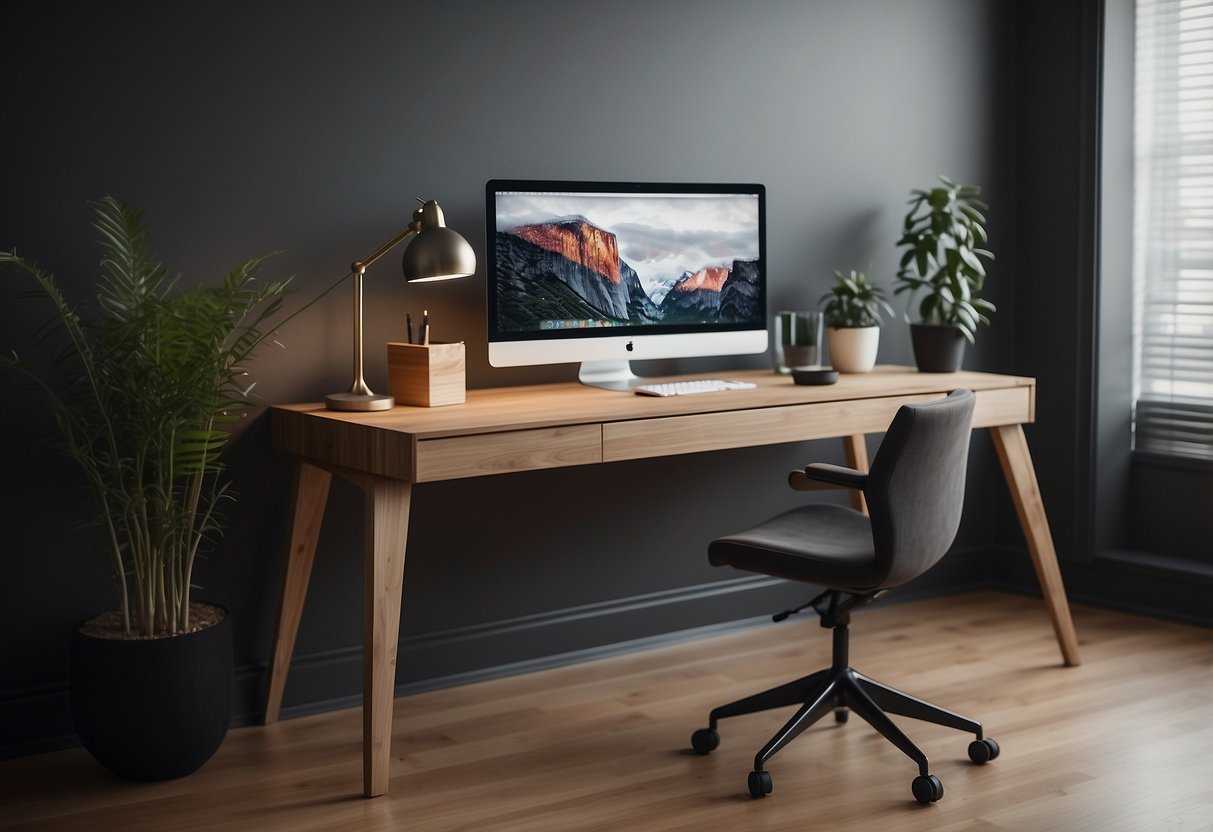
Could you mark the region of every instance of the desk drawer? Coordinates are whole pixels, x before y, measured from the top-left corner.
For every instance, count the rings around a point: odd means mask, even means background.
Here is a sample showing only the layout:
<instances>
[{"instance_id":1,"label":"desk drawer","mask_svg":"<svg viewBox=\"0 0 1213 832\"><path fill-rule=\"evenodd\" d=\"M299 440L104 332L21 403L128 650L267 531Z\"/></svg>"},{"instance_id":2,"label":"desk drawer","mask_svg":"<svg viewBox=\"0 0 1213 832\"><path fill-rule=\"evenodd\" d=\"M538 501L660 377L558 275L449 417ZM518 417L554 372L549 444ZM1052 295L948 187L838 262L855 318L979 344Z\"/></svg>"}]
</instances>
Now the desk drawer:
<instances>
[{"instance_id":1,"label":"desk drawer","mask_svg":"<svg viewBox=\"0 0 1213 832\"><path fill-rule=\"evenodd\" d=\"M608 423L603 426L603 461L615 461L857 435L883 433L902 404L933 401L946 395L940 392L877 398L837 401ZM1030 422L1034 420L1033 387L978 391L973 428Z\"/></svg>"},{"instance_id":2,"label":"desk drawer","mask_svg":"<svg viewBox=\"0 0 1213 832\"><path fill-rule=\"evenodd\" d=\"M898 407L907 402L927 401L940 398L942 394L923 394L889 398L879 398L774 407L751 410L709 413L612 423L603 427L603 461L615 461L798 441L882 432L886 429Z\"/></svg>"},{"instance_id":3,"label":"desk drawer","mask_svg":"<svg viewBox=\"0 0 1213 832\"><path fill-rule=\"evenodd\" d=\"M422 440L417 443L415 482L423 482L602 462L602 430L599 424L493 433L474 436Z\"/></svg>"}]
</instances>

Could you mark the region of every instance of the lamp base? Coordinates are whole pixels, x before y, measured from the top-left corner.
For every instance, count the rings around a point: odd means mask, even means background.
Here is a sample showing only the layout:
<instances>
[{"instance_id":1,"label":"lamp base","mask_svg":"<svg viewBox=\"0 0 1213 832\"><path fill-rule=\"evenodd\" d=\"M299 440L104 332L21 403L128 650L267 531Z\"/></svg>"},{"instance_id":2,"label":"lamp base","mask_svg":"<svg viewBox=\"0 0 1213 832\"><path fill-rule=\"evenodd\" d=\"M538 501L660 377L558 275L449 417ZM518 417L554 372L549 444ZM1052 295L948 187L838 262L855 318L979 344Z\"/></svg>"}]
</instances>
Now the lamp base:
<instances>
[{"instance_id":1,"label":"lamp base","mask_svg":"<svg viewBox=\"0 0 1213 832\"><path fill-rule=\"evenodd\" d=\"M326 409L342 411L378 411L390 409L394 404L394 397L390 395L368 394L345 392L330 394L325 397Z\"/></svg>"}]
</instances>

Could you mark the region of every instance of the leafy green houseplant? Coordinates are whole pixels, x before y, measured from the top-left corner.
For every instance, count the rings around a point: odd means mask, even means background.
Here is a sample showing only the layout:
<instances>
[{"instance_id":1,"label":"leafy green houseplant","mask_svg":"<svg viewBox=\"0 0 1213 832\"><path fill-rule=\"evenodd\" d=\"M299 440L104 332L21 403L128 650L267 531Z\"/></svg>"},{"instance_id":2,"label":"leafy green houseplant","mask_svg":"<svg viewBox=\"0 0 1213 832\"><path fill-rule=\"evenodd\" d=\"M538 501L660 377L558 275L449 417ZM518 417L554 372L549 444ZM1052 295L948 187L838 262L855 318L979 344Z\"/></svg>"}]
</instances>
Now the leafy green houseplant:
<instances>
[{"instance_id":1,"label":"leafy green houseplant","mask_svg":"<svg viewBox=\"0 0 1213 832\"><path fill-rule=\"evenodd\" d=\"M898 245L907 247L900 260L895 294L908 293L907 302L912 306L917 299L917 327L943 328L944 332L927 332L926 336L939 338L956 353L956 370L963 351L963 343L951 344L961 338L973 343L978 326L989 323L988 314L995 312L995 305L980 297L987 273L983 260L992 260L995 256L984 247L987 243L985 211L989 206L978 198L980 187L957 184L940 175L940 185L928 190L913 190ZM917 358L919 354L918 329L912 328Z\"/></svg>"},{"instance_id":2,"label":"leafy green houseplant","mask_svg":"<svg viewBox=\"0 0 1213 832\"><path fill-rule=\"evenodd\" d=\"M247 363L272 332L271 323L280 310L289 280L258 282L263 258L250 259L230 272L218 286L185 288L148 252L148 232L137 211L108 195L94 203L96 231L103 250L95 302L71 303L51 276L13 252L0 252L0 264L33 282L27 294L50 302L53 314L43 333L59 346L48 362L15 355L0 358L0 366L25 375L38 395L36 400L54 426L57 448L79 465L95 503L95 520L116 590L116 612L106 615L115 624L110 640L181 640L200 625L195 619L205 609L210 622L223 616L191 600L191 583L197 557L221 534L221 504L232 497L220 455L228 440L230 426L248 404ZM121 681L112 656L99 661L100 679L93 684L108 689ZM155 692L142 688L115 696L117 703L131 698L147 711ZM73 706L76 710L78 656L73 642ZM102 709L101 720L114 722L117 714ZM134 659L141 672L149 658ZM83 741L98 756L76 721ZM91 623L104 630L100 616ZM132 774L150 780L158 775ZM168 721L190 718L170 715Z\"/></svg>"},{"instance_id":3,"label":"leafy green houseplant","mask_svg":"<svg viewBox=\"0 0 1213 832\"><path fill-rule=\"evenodd\" d=\"M840 372L857 373L870 371L875 363L879 340L879 329L882 315L893 315L883 289L870 283L863 272L852 270L847 275L835 270L836 282L830 290L821 297L820 301L827 330L827 342L832 366Z\"/></svg>"}]
</instances>

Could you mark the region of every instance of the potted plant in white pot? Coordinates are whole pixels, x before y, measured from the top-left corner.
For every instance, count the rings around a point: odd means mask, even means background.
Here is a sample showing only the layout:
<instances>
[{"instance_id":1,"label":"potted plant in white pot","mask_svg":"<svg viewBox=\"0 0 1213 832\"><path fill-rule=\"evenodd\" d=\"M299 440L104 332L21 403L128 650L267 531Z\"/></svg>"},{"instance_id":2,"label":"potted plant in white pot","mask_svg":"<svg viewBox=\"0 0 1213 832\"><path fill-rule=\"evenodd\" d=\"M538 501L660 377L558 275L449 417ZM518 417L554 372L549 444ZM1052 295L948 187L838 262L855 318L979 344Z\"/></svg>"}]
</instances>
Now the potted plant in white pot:
<instances>
[{"instance_id":1,"label":"potted plant in white pot","mask_svg":"<svg viewBox=\"0 0 1213 832\"><path fill-rule=\"evenodd\" d=\"M847 275L835 270L836 281L831 290L822 296L823 317L827 328L827 345L831 364L835 370L844 373L867 373L874 367L879 343L881 314L892 315L892 310L881 287L869 283L864 273L852 270Z\"/></svg>"},{"instance_id":2,"label":"potted plant in white pot","mask_svg":"<svg viewBox=\"0 0 1213 832\"><path fill-rule=\"evenodd\" d=\"M911 323L911 338L918 370L925 372L954 372L962 364L965 341L972 343L978 326L989 323L988 314L995 311L995 306L979 296L987 274L982 259L992 260L995 256L983 247L987 242L986 219L982 212L989 207L979 199L980 187L957 184L940 175L941 184L928 191L914 189L898 245L908 247L900 261L895 294L908 293L908 305L922 293L918 306L918 323Z\"/></svg>"},{"instance_id":3,"label":"potted plant in white pot","mask_svg":"<svg viewBox=\"0 0 1213 832\"><path fill-rule=\"evenodd\" d=\"M191 584L196 559L221 532L220 503L231 496L220 459L231 425L247 402L246 363L271 332L270 322L279 311L288 279L261 284L257 278L263 258L249 260L228 274L219 287L182 288L148 252L148 233L137 212L110 196L95 202L95 224L103 250L95 303L71 304L51 276L13 252L0 252L0 264L33 281L29 295L48 300L54 310L46 331L61 345L49 364L14 355L0 358L0 365L25 375L56 432L58 449L79 465L96 505L95 521L116 591L116 609L82 623L73 631L71 685L73 717L82 742L102 764L131 779L165 779L190 773L209 759L224 738L230 717L232 647L226 610L192 599Z\"/></svg>"}]
</instances>

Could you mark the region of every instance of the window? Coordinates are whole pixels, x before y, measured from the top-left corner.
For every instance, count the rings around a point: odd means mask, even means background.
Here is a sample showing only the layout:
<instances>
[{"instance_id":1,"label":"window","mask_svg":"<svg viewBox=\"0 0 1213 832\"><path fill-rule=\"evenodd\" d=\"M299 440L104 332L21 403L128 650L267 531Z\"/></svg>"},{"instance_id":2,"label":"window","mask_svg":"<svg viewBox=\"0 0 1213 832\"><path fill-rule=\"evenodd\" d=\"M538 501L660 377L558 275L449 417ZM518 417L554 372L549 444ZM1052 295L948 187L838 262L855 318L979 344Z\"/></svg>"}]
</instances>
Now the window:
<instances>
[{"instance_id":1,"label":"window","mask_svg":"<svg viewBox=\"0 0 1213 832\"><path fill-rule=\"evenodd\" d=\"M1134 450L1155 454L1213 460L1213 0L1136 0L1133 260Z\"/></svg>"}]
</instances>

